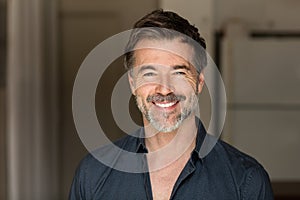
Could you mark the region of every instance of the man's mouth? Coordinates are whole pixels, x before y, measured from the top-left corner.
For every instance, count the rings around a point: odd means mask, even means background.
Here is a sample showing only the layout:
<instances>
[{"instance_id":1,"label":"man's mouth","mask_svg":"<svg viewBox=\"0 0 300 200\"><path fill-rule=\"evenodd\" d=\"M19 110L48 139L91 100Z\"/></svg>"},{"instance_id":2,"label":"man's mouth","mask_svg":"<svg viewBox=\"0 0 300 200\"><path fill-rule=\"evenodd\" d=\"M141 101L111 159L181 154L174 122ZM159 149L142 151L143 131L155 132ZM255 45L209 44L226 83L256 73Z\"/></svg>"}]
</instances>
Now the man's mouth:
<instances>
[{"instance_id":1,"label":"man's mouth","mask_svg":"<svg viewBox=\"0 0 300 200\"><path fill-rule=\"evenodd\" d=\"M179 102L177 101L173 102L163 102L157 103L159 102L153 102L153 104L161 108L170 108L174 106Z\"/></svg>"},{"instance_id":2,"label":"man's mouth","mask_svg":"<svg viewBox=\"0 0 300 200\"><path fill-rule=\"evenodd\" d=\"M165 95L158 94L149 96L148 95L147 102L151 102L156 106L160 108L166 109L170 109L175 108L177 104L181 101L185 100L186 98L185 96L181 95L176 95L172 93L171 94Z\"/></svg>"}]
</instances>

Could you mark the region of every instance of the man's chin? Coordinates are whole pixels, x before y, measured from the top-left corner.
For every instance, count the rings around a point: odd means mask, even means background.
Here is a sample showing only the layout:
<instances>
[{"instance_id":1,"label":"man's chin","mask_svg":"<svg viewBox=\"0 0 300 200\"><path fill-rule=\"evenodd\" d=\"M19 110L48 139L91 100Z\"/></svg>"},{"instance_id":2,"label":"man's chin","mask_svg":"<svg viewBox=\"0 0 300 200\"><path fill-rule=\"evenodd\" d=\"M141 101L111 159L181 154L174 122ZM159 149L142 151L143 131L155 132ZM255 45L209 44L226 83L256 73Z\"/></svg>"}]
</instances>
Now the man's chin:
<instances>
[{"instance_id":1,"label":"man's chin","mask_svg":"<svg viewBox=\"0 0 300 200\"><path fill-rule=\"evenodd\" d=\"M158 128L158 130L159 132L164 133L169 133L174 131L178 129L178 127L165 127L159 130Z\"/></svg>"},{"instance_id":2,"label":"man's chin","mask_svg":"<svg viewBox=\"0 0 300 200\"><path fill-rule=\"evenodd\" d=\"M151 126L155 128L158 132L163 132L165 133L175 131L181 124L183 120L179 119L178 121L178 119L172 122L168 122L164 121L165 122L150 120L150 122Z\"/></svg>"}]
</instances>

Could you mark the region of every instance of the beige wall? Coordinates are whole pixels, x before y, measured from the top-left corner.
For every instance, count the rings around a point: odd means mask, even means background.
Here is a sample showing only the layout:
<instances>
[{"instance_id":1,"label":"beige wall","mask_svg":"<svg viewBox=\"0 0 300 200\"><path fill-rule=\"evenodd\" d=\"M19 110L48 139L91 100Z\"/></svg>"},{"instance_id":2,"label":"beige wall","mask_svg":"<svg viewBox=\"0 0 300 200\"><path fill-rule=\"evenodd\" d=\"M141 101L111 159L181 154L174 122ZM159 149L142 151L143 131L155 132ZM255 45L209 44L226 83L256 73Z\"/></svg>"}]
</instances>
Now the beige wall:
<instances>
[{"instance_id":1,"label":"beige wall","mask_svg":"<svg viewBox=\"0 0 300 200\"><path fill-rule=\"evenodd\" d=\"M4 76L5 70L5 65L4 67L5 59L5 29L6 31L5 24L6 26L5 19L6 19L4 15L6 12L6 5L4 0L0 0L0 25L1 29L0 34L0 83L0 177L5 177L5 94L5 74ZM0 178L0 200L5 199L4 193L5 191L5 178Z\"/></svg>"},{"instance_id":2,"label":"beige wall","mask_svg":"<svg viewBox=\"0 0 300 200\"><path fill-rule=\"evenodd\" d=\"M279 0L253 0L249 1L231 0L222 1L220 0L214 0L215 29L225 28L228 23L235 22L239 22L244 23L245 27L252 28L258 30L277 30L296 31L300 29L299 17L300 1L290 0L285 1Z\"/></svg>"},{"instance_id":3,"label":"beige wall","mask_svg":"<svg viewBox=\"0 0 300 200\"><path fill-rule=\"evenodd\" d=\"M6 154L6 145L5 140L6 142L5 131L5 121L6 123L5 116L5 92L4 87L1 87L0 85L0 178L0 200L5 200L6 198Z\"/></svg>"},{"instance_id":4,"label":"beige wall","mask_svg":"<svg viewBox=\"0 0 300 200\"><path fill-rule=\"evenodd\" d=\"M277 1L264 0L244 1L231 0L227 1L216 1L216 29L224 31L222 68L227 92L229 105L226 130L224 134L227 140L242 150L255 157L266 167L273 181L300 181L299 169L300 165L300 160L295 158L300 150L300 128L299 124L300 104L298 91L300 82L299 69L299 57L296 52L300 52L300 38L295 37L291 38L286 37L279 39L275 37L263 38L252 38L248 36L253 31L290 33L299 32L300 24L299 25L300 2L296 1Z\"/></svg>"}]
</instances>

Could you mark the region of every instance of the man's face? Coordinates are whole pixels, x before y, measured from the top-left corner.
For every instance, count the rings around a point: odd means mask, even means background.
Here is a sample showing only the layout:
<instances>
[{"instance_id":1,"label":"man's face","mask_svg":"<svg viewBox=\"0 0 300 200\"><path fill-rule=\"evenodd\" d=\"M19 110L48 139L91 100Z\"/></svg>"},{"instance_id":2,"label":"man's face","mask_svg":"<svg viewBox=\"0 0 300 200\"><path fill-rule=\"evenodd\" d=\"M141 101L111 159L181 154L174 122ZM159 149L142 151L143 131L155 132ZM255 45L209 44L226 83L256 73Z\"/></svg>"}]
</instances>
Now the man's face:
<instances>
[{"instance_id":1,"label":"man's face","mask_svg":"<svg viewBox=\"0 0 300 200\"><path fill-rule=\"evenodd\" d=\"M188 44L183 43L178 40L167 41L167 40L144 40L138 43L137 47L151 46L151 48L140 49L135 51L135 61L132 73L129 75L129 79L132 91L136 98L136 101L139 108L143 115L144 122L144 126L151 125L157 130L161 132L169 132L177 129L183 121L193 113L197 107L198 102L197 93L201 92L203 84L203 74L199 75L196 70L186 59L192 60L193 50ZM175 52L176 54L169 51Z\"/></svg>"}]
</instances>

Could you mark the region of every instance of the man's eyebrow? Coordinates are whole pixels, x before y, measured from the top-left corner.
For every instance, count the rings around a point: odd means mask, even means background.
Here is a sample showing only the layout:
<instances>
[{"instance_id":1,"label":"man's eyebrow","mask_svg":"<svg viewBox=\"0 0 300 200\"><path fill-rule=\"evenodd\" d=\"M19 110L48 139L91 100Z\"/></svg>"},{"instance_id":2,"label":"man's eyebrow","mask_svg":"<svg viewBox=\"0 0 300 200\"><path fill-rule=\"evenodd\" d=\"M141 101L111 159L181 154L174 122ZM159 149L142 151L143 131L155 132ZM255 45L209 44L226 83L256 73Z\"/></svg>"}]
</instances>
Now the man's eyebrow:
<instances>
[{"instance_id":1,"label":"man's eyebrow","mask_svg":"<svg viewBox=\"0 0 300 200\"><path fill-rule=\"evenodd\" d=\"M180 69L190 70L190 67L189 67L185 65L177 65L173 66L174 71L175 70Z\"/></svg>"},{"instance_id":2,"label":"man's eyebrow","mask_svg":"<svg viewBox=\"0 0 300 200\"><path fill-rule=\"evenodd\" d=\"M138 71L138 73L140 73L146 70L156 70L154 66L150 65L143 65L145 66L141 66Z\"/></svg>"}]
</instances>

